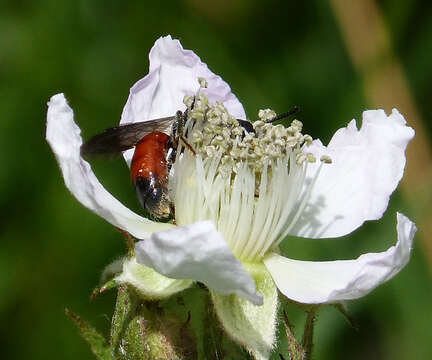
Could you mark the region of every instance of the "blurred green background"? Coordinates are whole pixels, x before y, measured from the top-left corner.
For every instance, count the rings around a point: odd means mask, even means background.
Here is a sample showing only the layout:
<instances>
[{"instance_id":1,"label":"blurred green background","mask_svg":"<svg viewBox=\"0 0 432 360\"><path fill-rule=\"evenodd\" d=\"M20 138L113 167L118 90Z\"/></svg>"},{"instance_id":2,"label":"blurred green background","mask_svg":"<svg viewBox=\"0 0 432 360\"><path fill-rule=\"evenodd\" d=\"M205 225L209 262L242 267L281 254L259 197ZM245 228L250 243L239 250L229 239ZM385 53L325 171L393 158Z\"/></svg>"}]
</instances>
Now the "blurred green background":
<instances>
[{"instance_id":1,"label":"blurred green background","mask_svg":"<svg viewBox=\"0 0 432 360\"><path fill-rule=\"evenodd\" d=\"M105 265L125 253L121 235L108 224L80 205L66 190L54 157L45 141L46 103L51 95L62 91L66 94L85 137L117 124L131 85L147 73L149 50L158 37L168 34L180 39L185 48L194 50L211 69L227 81L244 105L250 118L254 118L259 108L270 107L281 113L299 104L306 132L328 143L333 132L353 118L360 119L362 110L373 107L368 102L362 77L353 64L331 4L326 1L295 2L270 0L208 1L148 1L82 0L68 1L42 0L0 0L0 200L1 204L0 289L0 346L2 359L94 359L88 348L64 313L65 306L82 315L102 330L108 330L114 302L114 293L103 295L90 304L89 297ZM417 235L411 262L395 279L377 289L365 298L349 303L349 309L359 326L359 331L352 330L332 307L321 311L317 324L315 359L432 359L431 325L432 321L432 301L431 264L427 261L426 240ZM430 91L432 87L432 3L424 1L384 0L377 3L394 48L394 53L400 62L428 137L432 132ZM396 241L395 232L396 210L401 211L416 221L419 213L415 200L397 191L392 197L389 208L382 221L371 223L344 239L310 240L291 239L285 243L284 251L294 258L317 260L349 259L371 251L383 251ZM106 187L129 206L139 211L125 164L121 160L93 163L96 172ZM304 318L294 313L294 322L300 330Z\"/></svg>"}]
</instances>

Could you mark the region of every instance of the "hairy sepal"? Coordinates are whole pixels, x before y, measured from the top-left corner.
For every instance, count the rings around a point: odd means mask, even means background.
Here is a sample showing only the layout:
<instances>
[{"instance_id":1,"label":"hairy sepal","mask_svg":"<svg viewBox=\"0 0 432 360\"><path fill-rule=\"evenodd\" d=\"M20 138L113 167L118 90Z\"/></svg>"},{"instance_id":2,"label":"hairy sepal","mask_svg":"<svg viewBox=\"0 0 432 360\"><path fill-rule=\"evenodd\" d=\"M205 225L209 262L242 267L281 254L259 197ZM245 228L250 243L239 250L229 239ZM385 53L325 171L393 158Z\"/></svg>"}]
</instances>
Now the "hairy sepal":
<instances>
[{"instance_id":1,"label":"hairy sepal","mask_svg":"<svg viewBox=\"0 0 432 360\"><path fill-rule=\"evenodd\" d=\"M227 334L236 342L247 350L257 360L263 360L269 358L276 339L276 329L278 302L278 298L277 289L270 275L263 264L243 264L254 279L257 291L263 295L264 300L263 305L257 306L235 294L226 296L211 291L211 295L217 316Z\"/></svg>"},{"instance_id":2,"label":"hairy sepal","mask_svg":"<svg viewBox=\"0 0 432 360\"><path fill-rule=\"evenodd\" d=\"M123 261L123 270L121 274L115 278L115 282L128 284L134 287L141 297L145 300L159 300L167 298L177 293L182 291L191 286L193 282L189 280L184 280L172 279L164 276L152 269L146 266L138 264L134 258Z\"/></svg>"}]
</instances>

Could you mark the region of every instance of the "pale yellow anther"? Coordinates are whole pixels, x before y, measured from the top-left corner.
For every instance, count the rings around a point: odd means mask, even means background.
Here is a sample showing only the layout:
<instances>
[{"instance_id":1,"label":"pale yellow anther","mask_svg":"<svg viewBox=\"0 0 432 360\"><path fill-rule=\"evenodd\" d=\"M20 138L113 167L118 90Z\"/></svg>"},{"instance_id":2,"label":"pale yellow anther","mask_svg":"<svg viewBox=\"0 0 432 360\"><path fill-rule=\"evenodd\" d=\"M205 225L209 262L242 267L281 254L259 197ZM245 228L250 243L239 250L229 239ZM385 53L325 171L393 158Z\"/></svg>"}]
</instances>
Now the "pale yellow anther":
<instances>
[{"instance_id":1,"label":"pale yellow anther","mask_svg":"<svg viewBox=\"0 0 432 360\"><path fill-rule=\"evenodd\" d=\"M214 126L210 124L209 124L203 128L204 133L208 134L212 134L214 131Z\"/></svg>"},{"instance_id":2,"label":"pale yellow anther","mask_svg":"<svg viewBox=\"0 0 432 360\"><path fill-rule=\"evenodd\" d=\"M192 106L194 100L194 96L189 95L185 95L183 99L183 102L188 108Z\"/></svg>"},{"instance_id":3,"label":"pale yellow anther","mask_svg":"<svg viewBox=\"0 0 432 360\"><path fill-rule=\"evenodd\" d=\"M235 136L241 136L243 134L244 130L242 127L238 126L237 126L233 128L232 133Z\"/></svg>"},{"instance_id":4,"label":"pale yellow anther","mask_svg":"<svg viewBox=\"0 0 432 360\"><path fill-rule=\"evenodd\" d=\"M224 155L221 160L221 163L224 164L233 164L233 162L234 162L232 157L228 155Z\"/></svg>"},{"instance_id":5,"label":"pale yellow anther","mask_svg":"<svg viewBox=\"0 0 432 360\"><path fill-rule=\"evenodd\" d=\"M209 104L207 96L202 93L201 92L198 96L198 101L202 107L206 106L205 107Z\"/></svg>"},{"instance_id":6,"label":"pale yellow anther","mask_svg":"<svg viewBox=\"0 0 432 360\"><path fill-rule=\"evenodd\" d=\"M303 164L307 158L306 154L305 154L301 152L296 155L296 163L299 165Z\"/></svg>"},{"instance_id":7,"label":"pale yellow anther","mask_svg":"<svg viewBox=\"0 0 432 360\"><path fill-rule=\"evenodd\" d=\"M262 143L265 144L271 143L273 140L271 136L272 135L266 135L268 134L264 135L261 139Z\"/></svg>"},{"instance_id":8,"label":"pale yellow anther","mask_svg":"<svg viewBox=\"0 0 432 360\"><path fill-rule=\"evenodd\" d=\"M280 147L284 147L285 145L285 141L281 138L277 138L279 139L274 140L274 144L280 146Z\"/></svg>"},{"instance_id":9,"label":"pale yellow anther","mask_svg":"<svg viewBox=\"0 0 432 360\"><path fill-rule=\"evenodd\" d=\"M309 135L304 135L303 138L303 140L308 146L312 144L313 140L313 138Z\"/></svg>"},{"instance_id":10,"label":"pale yellow anther","mask_svg":"<svg viewBox=\"0 0 432 360\"><path fill-rule=\"evenodd\" d=\"M315 163L316 161L316 159L314 155L310 153L309 153L305 156L307 156L307 161L310 163Z\"/></svg>"},{"instance_id":11,"label":"pale yellow anther","mask_svg":"<svg viewBox=\"0 0 432 360\"><path fill-rule=\"evenodd\" d=\"M208 87L208 83L207 83L206 79L202 78L204 77L199 77L198 80L199 84L201 88L206 88Z\"/></svg>"},{"instance_id":12,"label":"pale yellow anther","mask_svg":"<svg viewBox=\"0 0 432 360\"><path fill-rule=\"evenodd\" d=\"M301 131L303 127L303 123L300 121L296 119L292 121L291 126L297 128L299 132L300 131Z\"/></svg>"},{"instance_id":13,"label":"pale yellow anther","mask_svg":"<svg viewBox=\"0 0 432 360\"><path fill-rule=\"evenodd\" d=\"M254 153L258 156L262 156L264 153L262 147L258 146L257 145L254 149Z\"/></svg>"},{"instance_id":14,"label":"pale yellow anther","mask_svg":"<svg viewBox=\"0 0 432 360\"><path fill-rule=\"evenodd\" d=\"M220 130L221 137L222 135L224 139L228 139L230 138L232 133L229 128L224 127L223 126Z\"/></svg>"},{"instance_id":15,"label":"pale yellow anther","mask_svg":"<svg viewBox=\"0 0 432 360\"><path fill-rule=\"evenodd\" d=\"M211 157L215 155L217 151L216 152L216 147L212 145L208 145L206 148L206 153L208 157Z\"/></svg>"},{"instance_id":16,"label":"pale yellow anther","mask_svg":"<svg viewBox=\"0 0 432 360\"><path fill-rule=\"evenodd\" d=\"M244 136L243 141L243 142L248 143L252 142L253 138L253 134L252 136L249 132L248 134Z\"/></svg>"},{"instance_id":17,"label":"pale yellow anther","mask_svg":"<svg viewBox=\"0 0 432 360\"><path fill-rule=\"evenodd\" d=\"M266 123L262 122L264 121L258 120L254 122L253 125L254 129L258 129L258 128L263 126Z\"/></svg>"},{"instance_id":18,"label":"pale yellow anther","mask_svg":"<svg viewBox=\"0 0 432 360\"><path fill-rule=\"evenodd\" d=\"M276 112L270 109L263 109L258 111L258 118L262 121L267 122L271 122L276 116Z\"/></svg>"},{"instance_id":19,"label":"pale yellow anther","mask_svg":"<svg viewBox=\"0 0 432 360\"><path fill-rule=\"evenodd\" d=\"M202 132L198 130L194 130L192 134L193 142L201 142L203 140L203 136Z\"/></svg>"},{"instance_id":20,"label":"pale yellow anther","mask_svg":"<svg viewBox=\"0 0 432 360\"><path fill-rule=\"evenodd\" d=\"M296 146L298 141L297 142L297 138L293 136L291 136L287 138L286 142L287 146L291 147L291 148Z\"/></svg>"},{"instance_id":21,"label":"pale yellow anther","mask_svg":"<svg viewBox=\"0 0 432 360\"><path fill-rule=\"evenodd\" d=\"M289 126L287 129L288 134L292 135L296 133L298 131L297 128L293 127L294 126Z\"/></svg>"},{"instance_id":22,"label":"pale yellow anther","mask_svg":"<svg viewBox=\"0 0 432 360\"><path fill-rule=\"evenodd\" d=\"M276 116L275 112L269 109L262 110L258 113L260 119L252 124L255 132L246 132L244 127L240 126L237 120L229 114L223 103L210 104L205 94L199 92L194 96L185 96L184 101L188 108L188 117L191 122L188 135L183 134L194 146L197 153L201 155L203 160L217 156L221 159L215 171L223 176L229 176L245 167L258 174L265 169L271 172L272 167L279 163L279 159L284 159L284 163L289 165L294 153L295 166L301 166L305 161L312 162L317 160L312 154L307 154L302 151L302 144L311 144L312 138L308 135L303 135L301 131L303 124L295 119L287 129L281 124L274 125L268 121ZM201 86L202 79L199 80Z\"/></svg>"},{"instance_id":23,"label":"pale yellow anther","mask_svg":"<svg viewBox=\"0 0 432 360\"><path fill-rule=\"evenodd\" d=\"M286 137L287 133L283 125L279 124L275 126L274 127L273 132L275 137L278 138Z\"/></svg>"},{"instance_id":24,"label":"pale yellow anther","mask_svg":"<svg viewBox=\"0 0 432 360\"><path fill-rule=\"evenodd\" d=\"M320 161L327 164L331 164L332 162L332 160L330 156L324 155L322 157L321 155Z\"/></svg>"}]
</instances>

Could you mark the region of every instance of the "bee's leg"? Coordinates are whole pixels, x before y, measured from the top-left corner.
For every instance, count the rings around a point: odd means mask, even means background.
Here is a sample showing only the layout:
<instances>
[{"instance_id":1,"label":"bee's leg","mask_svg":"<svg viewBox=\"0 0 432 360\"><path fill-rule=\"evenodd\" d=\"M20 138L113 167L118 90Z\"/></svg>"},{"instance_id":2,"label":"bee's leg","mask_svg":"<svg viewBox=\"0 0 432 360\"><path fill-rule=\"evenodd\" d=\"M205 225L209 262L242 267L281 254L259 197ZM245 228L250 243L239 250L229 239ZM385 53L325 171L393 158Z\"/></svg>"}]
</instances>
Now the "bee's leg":
<instances>
[{"instance_id":1,"label":"bee's leg","mask_svg":"<svg viewBox=\"0 0 432 360\"><path fill-rule=\"evenodd\" d=\"M176 134L177 138L183 135L184 127L187 117L187 111L186 109L185 113L178 111L176 113L176 121L175 121L177 125L176 128Z\"/></svg>"},{"instance_id":2,"label":"bee's leg","mask_svg":"<svg viewBox=\"0 0 432 360\"><path fill-rule=\"evenodd\" d=\"M196 155L196 153L192 146L188 143L186 139L185 139L181 134L180 139L185 146L187 148L192 152L195 157Z\"/></svg>"},{"instance_id":3,"label":"bee's leg","mask_svg":"<svg viewBox=\"0 0 432 360\"><path fill-rule=\"evenodd\" d=\"M180 139L185 146L185 147L189 149L194 155L195 157L196 153L193 148L188 142L185 138L183 134L184 128L184 124L186 120L187 117L186 110L184 114L180 111L176 111L176 120L173 126L173 132L171 136L171 145L173 149L177 149L179 144Z\"/></svg>"}]
</instances>

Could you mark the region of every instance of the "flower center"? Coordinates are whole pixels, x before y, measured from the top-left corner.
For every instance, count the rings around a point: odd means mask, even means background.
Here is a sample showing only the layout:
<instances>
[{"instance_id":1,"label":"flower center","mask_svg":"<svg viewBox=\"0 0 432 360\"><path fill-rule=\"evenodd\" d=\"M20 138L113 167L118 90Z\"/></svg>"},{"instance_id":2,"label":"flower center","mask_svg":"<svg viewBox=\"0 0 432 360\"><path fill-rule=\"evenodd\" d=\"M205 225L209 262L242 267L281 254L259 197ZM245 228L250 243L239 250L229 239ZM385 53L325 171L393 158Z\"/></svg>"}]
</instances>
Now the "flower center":
<instances>
[{"instance_id":1,"label":"flower center","mask_svg":"<svg viewBox=\"0 0 432 360\"><path fill-rule=\"evenodd\" d=\"M304 151L312 141L311 136L302 134L302 123L295 119L288 128L269 123L277 115L271 110L260 110L258 121L246 126L232 117L222 103L210 105L206 96L198 92L197 96L185 97L184 101L188 108L188 116L184 129L184 137L195 150L195 155L180 143L170 180L170 189L175 208L176 225L185 225L201 220L212 220L227 241L235 255L244 262L258 261L271 249L278 246L283 239L287 236L304 209L319 172L318 170L313 180L306 185L305 180L308 164L317 161L313 155ZM322 157L321 162L332 162L328 157Z\"/></svg>"}]
</instances>

